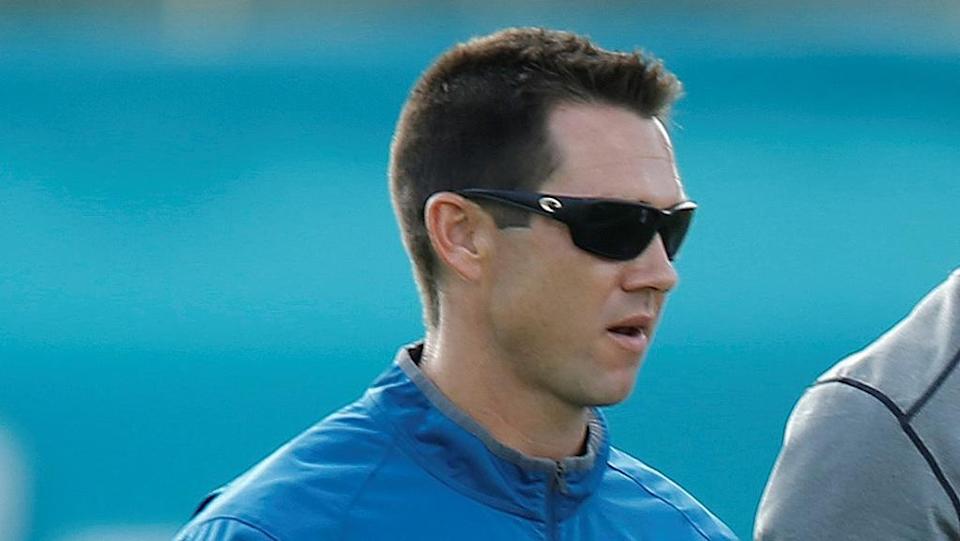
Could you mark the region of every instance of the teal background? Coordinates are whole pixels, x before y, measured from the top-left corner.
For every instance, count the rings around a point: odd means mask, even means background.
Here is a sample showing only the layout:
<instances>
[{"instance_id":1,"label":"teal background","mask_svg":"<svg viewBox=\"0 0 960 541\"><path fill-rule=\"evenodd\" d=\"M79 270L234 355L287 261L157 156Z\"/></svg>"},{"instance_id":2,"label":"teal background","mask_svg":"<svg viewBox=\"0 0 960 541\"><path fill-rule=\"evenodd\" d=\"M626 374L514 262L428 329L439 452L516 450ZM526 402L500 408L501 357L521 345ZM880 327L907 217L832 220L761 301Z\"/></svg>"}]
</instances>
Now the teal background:
<instances>
[{"instance_id":1,"label":"teal background","mask_svg":"<svg viewBox=\"0 0 960 541\"><path fill-rule=\"evenodd\" d=\"M402 344L420 337L419 303L389 205L385 176L388 146L397 113L419 71L451 43L508 25L546 25L587 33L606 47L653 50L685 83L687 95L675 110L673 132L682 175L701 211L678 265L681 278L632 398L609 412L615 443L675 478L746 539L792 403L821 371L886 330L960 262L955 208L960 200L960 44L949 29L960 16L949 4L883 9L852 3L801 10L742 2L721 9L694 2L640 7L612 2L593 9L543 2L477 7L423 2L401 7L364 1L350 8L302 3L212 2L202 6L173 1L141 4L0 4L0 426L17 436L29 481L23 541L76 539L93 528L150 525L158 540L184 522L204 493L233 477L307 426L359 394Z\"/></svg>"}]
</instances>

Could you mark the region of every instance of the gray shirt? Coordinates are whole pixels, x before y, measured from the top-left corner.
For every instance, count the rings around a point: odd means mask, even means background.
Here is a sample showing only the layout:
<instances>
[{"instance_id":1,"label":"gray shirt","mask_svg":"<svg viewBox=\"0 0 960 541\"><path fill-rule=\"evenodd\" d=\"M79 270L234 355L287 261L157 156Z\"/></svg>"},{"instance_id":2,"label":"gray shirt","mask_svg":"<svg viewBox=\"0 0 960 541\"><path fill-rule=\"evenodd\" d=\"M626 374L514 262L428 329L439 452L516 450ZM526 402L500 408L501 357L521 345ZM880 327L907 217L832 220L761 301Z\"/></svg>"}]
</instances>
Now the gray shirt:
<instances>
[{"instance_id":1,"label":"gray shirt","mask_svg":"<svg viewBox=\"0 0 960 541\"><path fill-rule=\"evenodd\" d=\"M960 367L960 269L918 304L909 316L864 350L850 356L822 375L798 402L788 422L781 451L761 501L754 532L755 540L960 540Z\"/></svg>"}]
</instances>

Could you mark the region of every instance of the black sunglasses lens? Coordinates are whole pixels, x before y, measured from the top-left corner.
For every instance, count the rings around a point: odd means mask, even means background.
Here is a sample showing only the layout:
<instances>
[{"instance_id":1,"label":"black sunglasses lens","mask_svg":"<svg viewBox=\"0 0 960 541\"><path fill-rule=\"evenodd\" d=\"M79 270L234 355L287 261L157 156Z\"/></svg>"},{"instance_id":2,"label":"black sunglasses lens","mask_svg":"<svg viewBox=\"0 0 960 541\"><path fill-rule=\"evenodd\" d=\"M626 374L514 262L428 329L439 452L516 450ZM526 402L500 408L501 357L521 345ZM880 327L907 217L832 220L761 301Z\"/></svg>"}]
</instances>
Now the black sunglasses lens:
<instances>
[{"instance_id":1,"label":"black sunglasses lens","mask_svg":"<svg viewBox=\"0 0 960 541\"><path fill-rule=\"evenodd\" d=\"M684 209L676 211L668 217L659 229L668 259L673 260L675 257L687 233L692 220L694 209Z\"/></svg>"},{"instance_id":2,"label":"black sunglasses lens","mask_svg":"<svg viewBox=\"0 0 960 541\"><path fill-rule=\"evenodd\" d=\"M577 216L567 221L574 244L584 250L601 256L617 260L629 260L639 255L655 235L654 223L656 216L650 209L635 205L612 202L596 202L584 206Z\"/></svg>"}]
</instances>

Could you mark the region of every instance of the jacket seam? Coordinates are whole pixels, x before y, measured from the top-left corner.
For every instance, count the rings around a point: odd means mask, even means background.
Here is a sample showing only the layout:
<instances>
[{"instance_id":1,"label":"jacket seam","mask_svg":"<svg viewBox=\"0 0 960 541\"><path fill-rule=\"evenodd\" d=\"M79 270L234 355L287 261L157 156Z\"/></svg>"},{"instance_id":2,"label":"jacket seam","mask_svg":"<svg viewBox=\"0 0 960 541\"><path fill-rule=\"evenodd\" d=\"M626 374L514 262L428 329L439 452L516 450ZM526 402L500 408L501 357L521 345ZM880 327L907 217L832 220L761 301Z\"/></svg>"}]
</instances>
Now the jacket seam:
<instances>
[{"instance_id":1,"label":"jacket seam","mask_svg":"<svg viewBox=\"0 0 960 541\"><path fill-rule=\"evenodd\" d=\"M371 415L380 424L387 425L387 429L392 434L394 439L393 444L406 456L415 463L424 471L439 482L453 490L501 512L527 519L545 523L544 519L523 507L505 505L493 498L489 498L484 494L456 484L433 471L417 453L408 448L408 444L412 448L413 444L408 442L408 436L390 421ZM371 402L378 413L382 414L382 407L376 399Z\"/></svg>"},{"instance_id":2,"label":"jacket seam","mask_svg":"<svg viewBox=\"0 0 960 541\"><path fill-rule=\"evenodd\" d=\"M903 411L899 407L891 398L878 389L862 381L847 377L835 377L817 381L814 386L829 383L837 383L851 387L873 397L887 408L894 416L905 434L925 461L949 499L957 516L958 524L960 524L960 499L941 468L933 454L911 424L911 417Z\"/></svg>"},{"instance_id":3,"label":"jacket seam","mask_svg":"<svg viewBox=\"0 0 960 541\"><path fill-rule=\"evenodd\" d=\"M344 508L339 521L338 528L339 531L337 539L343 539L345 534L343 530L346 524L350 512L373 477L378 472L397 446L395 437L390 439L389 445L387 446L383 455L378 461L374 467L372 467Z\"/></svg>"},{"instance_id":4,"label":"jacket seam","mask_svg":"<svg viewBox=\"0 0 960 541\"><path fill-rule=\"evenodd\" d=\"M671 502L649 488L642 482L629 473L608 461L608 466L613 470L618 472L626 477L642 488L647 493L668 505L683 516L690 526L704 539L708 541L711 539L690 516L684 511Z\"/></svg>"},{"instance_id":5,"label":"jacket seam","mask_svg":"<svg viewBox=\"0 0 960 541\"><path fill-rule=\"evenodd\" d=\"M280 541L280 539L265 530L260 526L248 520L231 515L219 514L206 519L197 524L197 527L209 524L215 521L220 520L233 521L244 525L256 531L273 541Z\"/></svg>"},{"instance_id":6,"label":"jacket seam","mask_svg":"<svg viewBox=\"0 0 960 541\"><path fill-rule=\"evenodd\" d=\"M958 350L950 361L938 375L913 406L910 407L905 414L908 419L912 419L926 404L936 393L940 389L942 385L960 362L960 350Z\"/></svg>"}]
</instances>

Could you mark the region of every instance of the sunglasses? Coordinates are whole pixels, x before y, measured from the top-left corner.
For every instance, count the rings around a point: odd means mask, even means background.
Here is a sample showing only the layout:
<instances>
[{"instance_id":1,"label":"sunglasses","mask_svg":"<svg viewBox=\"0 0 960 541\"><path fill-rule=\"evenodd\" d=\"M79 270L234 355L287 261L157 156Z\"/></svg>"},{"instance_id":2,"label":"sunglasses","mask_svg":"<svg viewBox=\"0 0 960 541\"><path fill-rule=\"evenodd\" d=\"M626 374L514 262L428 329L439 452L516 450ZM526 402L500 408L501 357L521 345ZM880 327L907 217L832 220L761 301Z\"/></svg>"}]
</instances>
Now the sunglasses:
<instances>
[{"instance_id":1,"label":"sunglasses","mask_svg":"<svg viewBox=\"0 0 960 541\"><path fill-rule=\"evenodd\" d=\"M567 225L573 242L579 248L590 253L610 259L625 261L634 258L643 252L658 233L661 237L668 259L673 260L687 232L697 205L692 201L685 201L664 210L644 204L612 199L570 197L520 191L477 189L462 189L454 192L468 199L480 199L497 202L540 214L557 220Z\"/></svg>"}]
</instances>

